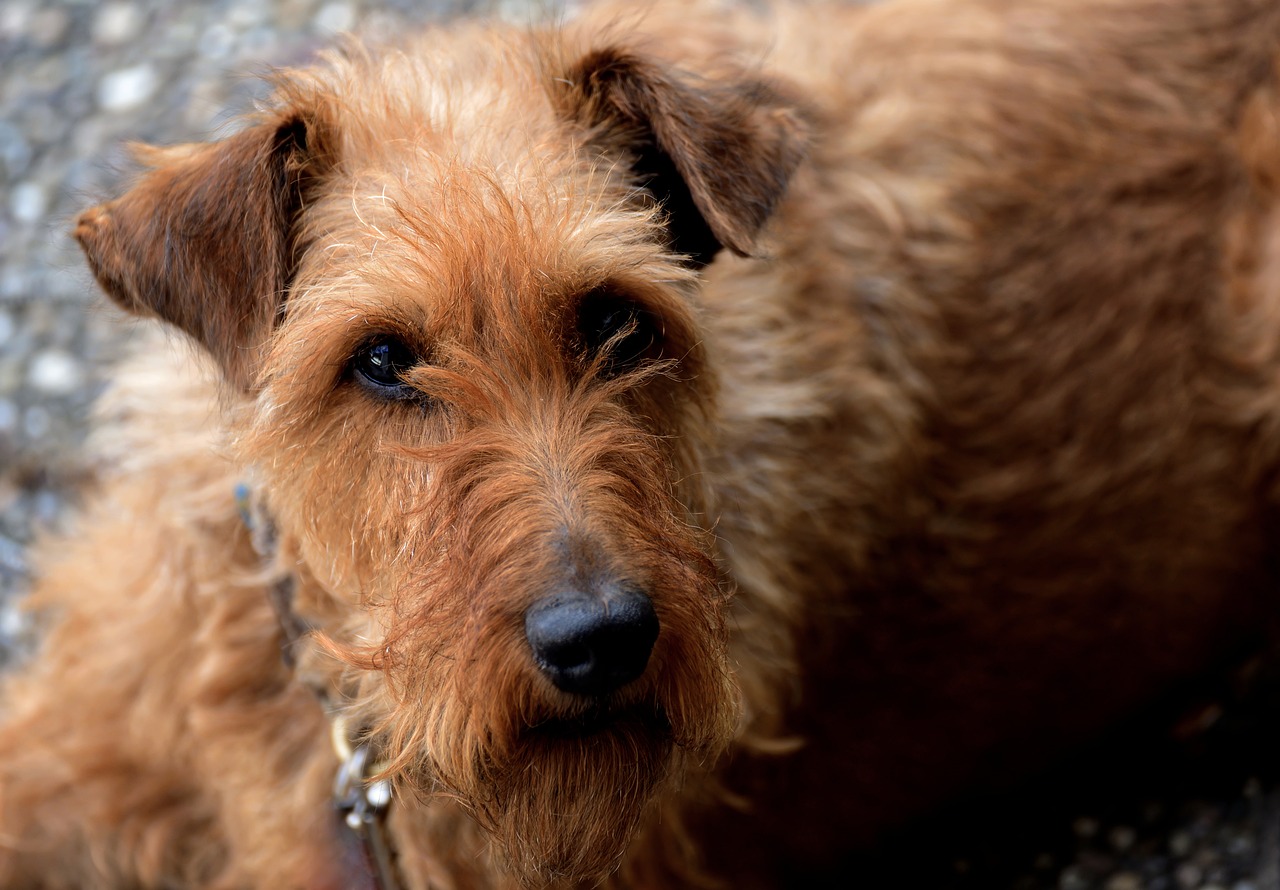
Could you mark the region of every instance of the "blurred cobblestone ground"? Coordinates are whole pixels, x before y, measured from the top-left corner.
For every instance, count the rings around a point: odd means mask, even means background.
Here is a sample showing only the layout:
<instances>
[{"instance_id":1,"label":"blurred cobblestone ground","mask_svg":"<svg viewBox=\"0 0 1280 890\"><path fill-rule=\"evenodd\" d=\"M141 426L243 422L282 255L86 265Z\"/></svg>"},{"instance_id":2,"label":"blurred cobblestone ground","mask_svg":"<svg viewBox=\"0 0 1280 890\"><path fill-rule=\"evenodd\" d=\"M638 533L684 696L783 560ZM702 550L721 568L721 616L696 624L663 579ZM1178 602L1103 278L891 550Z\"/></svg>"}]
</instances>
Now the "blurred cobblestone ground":
<instances>
[{"instance_id":1,"label":"blurred cobblestone ground","mask_svg":"<svg viewBox=\"0 0 1280 890\"><path fill-rule=\"evenodd\" d=\"M60 522L89 470L77 457L88 407L99 387L105 364L131 334L129 325L100 301L67 230L74 212L111 193L128 167L125 143L136 140L170 143L215 135L262 94L256 75L269 67L304 63L339 31L352 30L376 39L476 6L467 0L382 0L376 4L349 0L227 0L182 4L153 0L0 0L0 654L24 635L11 604L29 583L25 551L34 530ZM1245 764L1240 782L1217 798L1179 797L1183 776L1170 774L1167 787L1131 800L1091 799L1082 808L1116 815L1066 817L1048 824L1041 835L1004 844L1002 832L1019 821L1018 813L997 814L986 834L971 824L954 836L979 837L968 850L961 841L934 878L937 886L1134 890L1280 890L1275 853L1280 842L1271 785L1251 780ZM853 886L898 887L892 861L878 865ZM530 19L530 4L478 4L517 19ZM945 845L923 838L904 858L936 856ZM1011 867L1013 876L994 885L989 875ZM985 863L1005 859L994 871Z\"/></svg>"}]
</instances>

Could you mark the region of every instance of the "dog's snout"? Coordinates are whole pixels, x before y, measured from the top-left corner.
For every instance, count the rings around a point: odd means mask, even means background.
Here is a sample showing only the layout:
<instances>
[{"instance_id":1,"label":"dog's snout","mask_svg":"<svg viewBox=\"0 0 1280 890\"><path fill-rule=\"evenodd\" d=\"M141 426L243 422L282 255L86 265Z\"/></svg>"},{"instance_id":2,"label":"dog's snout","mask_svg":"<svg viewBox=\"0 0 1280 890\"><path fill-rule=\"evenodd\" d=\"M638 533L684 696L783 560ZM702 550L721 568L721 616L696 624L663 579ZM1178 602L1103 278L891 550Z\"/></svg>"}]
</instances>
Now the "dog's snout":
<instances>
[{"instance_id":1,"label":"dog's snout","mask_svg":"<svg viewBox=\"0 0 1280 890\"><path fill-rule=\"evenodd\" d=\"M619 587L600 595L579 591L553 595L538 601L527 610L525 617L526 636L540 669L561 690L579 695L600 696L621 688L643 674L659 631L659 623L651 599L635 587Z\"/></svg>"}]
</instances>

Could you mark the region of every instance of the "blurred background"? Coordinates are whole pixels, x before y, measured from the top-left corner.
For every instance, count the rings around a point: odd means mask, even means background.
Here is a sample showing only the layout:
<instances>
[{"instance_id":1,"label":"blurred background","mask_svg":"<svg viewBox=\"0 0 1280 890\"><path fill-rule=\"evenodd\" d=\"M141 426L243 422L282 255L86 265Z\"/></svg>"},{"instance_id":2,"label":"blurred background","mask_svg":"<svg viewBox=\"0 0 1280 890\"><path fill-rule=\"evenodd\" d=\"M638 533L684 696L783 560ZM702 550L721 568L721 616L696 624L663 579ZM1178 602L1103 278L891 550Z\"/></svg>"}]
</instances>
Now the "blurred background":
<instances>
[{"instance_id":1,"label":"blurred background","mask_svg":"<svg viewBox=\"0 0 1280 890\"><path fill-rule=\"evenodd\" d=\"M65 522L78 490L93 472L78 456L89 408L110 362L132 335L132 325L98 296L69 231L75 212L116 192L129 169L126 143L137 140L164 144L217 136L264 94L258 76L270 67L305 64L340 32L353 31L377 42L425 22L481 10L526 22L537 17L531 0L475 3L468 0L206 0L195 4L154 0L0 0L0 661L30 646L29 632L13 605L30 583L27 547L35 531ZM1136 890L1280 890L1280 823L1270 765L1280 754L1257 729L1258 715L1275 712L1268 701L1236 702L1230 689L1211 688L1167 741L1105 744L1070 768L1013 795L999 794L911 834L850 878L855 887L912 887L926 873L931 886Z\"/></svg>"}]
</instances>

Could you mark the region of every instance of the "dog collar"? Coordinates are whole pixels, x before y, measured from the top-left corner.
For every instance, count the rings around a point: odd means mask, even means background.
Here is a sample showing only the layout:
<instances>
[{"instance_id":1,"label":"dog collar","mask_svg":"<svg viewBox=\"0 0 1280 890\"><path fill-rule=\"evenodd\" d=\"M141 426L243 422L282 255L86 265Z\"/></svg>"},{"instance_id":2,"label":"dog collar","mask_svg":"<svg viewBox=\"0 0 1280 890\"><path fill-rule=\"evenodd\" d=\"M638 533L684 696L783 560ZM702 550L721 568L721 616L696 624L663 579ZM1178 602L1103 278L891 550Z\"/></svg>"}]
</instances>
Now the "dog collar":
<instances>
[{"instance_id":1,"label":"dog collar","mask_svg":"<svg viewBox=\"0 0 1280 890\"><path fill-rule=\"evenodd\" d=\"M356 744L346 717L337 711L327 690L302 683L314 694L331 724L331 741L340 763L334 778L332 797L335 808L357 843L373 890L402 890L394 855L385 824L392 800L392 788L389 779L370 779L382 770L372 757L372 748L368 742ZM278 621L284 641L281 658L292 673L296 664L295 645L314 628L293 610L296 576L289 571L268 587L267 598ZM275 526L261 503L253 498L251 488L244 482L235 485L235 502L242 521L249 533L255 550L269 567L275 563L278 550L278 539Z\"/></svg>"}]
</instances>

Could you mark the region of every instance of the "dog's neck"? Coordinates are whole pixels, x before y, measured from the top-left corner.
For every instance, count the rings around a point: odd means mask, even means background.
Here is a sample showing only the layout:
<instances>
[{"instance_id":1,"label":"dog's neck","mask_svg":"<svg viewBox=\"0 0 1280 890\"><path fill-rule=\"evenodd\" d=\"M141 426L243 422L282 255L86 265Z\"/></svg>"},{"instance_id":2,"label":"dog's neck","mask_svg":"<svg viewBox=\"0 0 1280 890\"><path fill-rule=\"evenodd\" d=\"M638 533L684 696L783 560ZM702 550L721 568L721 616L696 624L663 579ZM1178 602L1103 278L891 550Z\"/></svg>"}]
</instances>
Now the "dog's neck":
<instances>
[{"instance_id":1,"label":"dog's neck","mask_svg":"<svg viewBox=\"0 0 1280 890\"><path fill-rule=\"evenodd\" d=\"M365 869L368 885L375 890L399 890L403 886L395 862L395 855L385 823L392 799L391 781L386 778L372 779L383 770L374 755L374 746L359 727L353 727L339 705L343 699L327 680L297 672L297 653L304 639L315 627L294 609L299 579L294 570L281 565L279 531L264 502L247 482L241 482L236 486L235 497L241 519L269 576L265 594L278 622L282 640L281 657L296 681L310 690L330 721L332 744L340 765L334 780L333 802L359 852L358 860Z\"/></svg>"}]
</instances>

